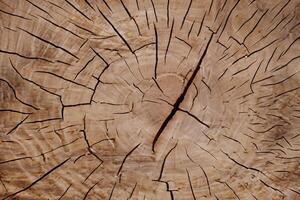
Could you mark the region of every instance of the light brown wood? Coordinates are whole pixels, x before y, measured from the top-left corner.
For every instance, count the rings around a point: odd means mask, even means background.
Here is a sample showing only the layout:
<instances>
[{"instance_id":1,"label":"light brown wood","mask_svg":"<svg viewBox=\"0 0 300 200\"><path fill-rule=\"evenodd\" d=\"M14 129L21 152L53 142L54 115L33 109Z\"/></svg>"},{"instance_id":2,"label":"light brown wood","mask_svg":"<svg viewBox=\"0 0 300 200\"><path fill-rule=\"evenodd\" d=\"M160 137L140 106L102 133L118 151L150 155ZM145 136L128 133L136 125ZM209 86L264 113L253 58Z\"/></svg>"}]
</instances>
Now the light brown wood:
<instances>
[{"instance_id":1,"label":"light brown wood","mask_svg":"<svg viewBox=\"0 0 300 200\"><path fill-rule=\"evenodd\" d=\"M180 200L207 199L275 200L280 199L295 200L300 199L300 81L299 77L300 63L300 0L290 0L99 0L0 0L1 35L0 52L0 195L0 199L75 199L154 200L176 199Z\"/></svg>"}]
</instances>

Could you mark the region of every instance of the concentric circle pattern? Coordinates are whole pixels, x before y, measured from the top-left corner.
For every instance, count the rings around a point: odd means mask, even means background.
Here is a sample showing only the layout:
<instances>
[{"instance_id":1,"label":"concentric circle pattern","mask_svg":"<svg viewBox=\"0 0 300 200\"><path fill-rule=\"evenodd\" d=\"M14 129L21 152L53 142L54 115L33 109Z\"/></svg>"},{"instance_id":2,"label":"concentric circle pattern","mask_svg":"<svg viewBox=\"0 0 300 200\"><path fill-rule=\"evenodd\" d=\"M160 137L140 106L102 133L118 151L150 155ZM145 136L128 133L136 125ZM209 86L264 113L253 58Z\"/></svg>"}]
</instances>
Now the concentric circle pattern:
<instances>
[{"instance_id":1,"label":"concentric circle pattern","mask_svg":"<svg viewBox=\"0 0 300 200\"><path fill-rule=\"evenodd\" d=\"M59 0L0 0L0 64L0 199L48 199L159 200L176 199L181 200L204 199L277 200L281 199L294 200L300 199L300 26L300 0L294 0Z\"/></svg>"}]
</instances>

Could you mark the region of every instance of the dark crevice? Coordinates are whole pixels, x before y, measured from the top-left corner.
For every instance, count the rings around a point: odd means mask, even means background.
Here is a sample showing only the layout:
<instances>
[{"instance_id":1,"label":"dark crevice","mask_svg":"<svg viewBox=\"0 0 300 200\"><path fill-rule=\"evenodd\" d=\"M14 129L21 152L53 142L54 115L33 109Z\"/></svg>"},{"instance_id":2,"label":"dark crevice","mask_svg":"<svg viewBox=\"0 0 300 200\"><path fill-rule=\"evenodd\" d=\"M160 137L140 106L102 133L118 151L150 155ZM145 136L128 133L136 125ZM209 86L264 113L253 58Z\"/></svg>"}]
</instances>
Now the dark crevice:
<instances>
[{"instance_id":1,"label":"dark crevice","mask_svg":"<svg viewBox=\"0 0 300 200\"><path fill-rule=\"evenodd\" d=\"M239 141L238 140L228 136L224 134L221 135L226 138L239 144L240 146L241 144L241 147L245 150L243 151L247 152L243 144Z\"/></svg>"},{"instance_id":2,"label":"dark crevice","mask_svg":"<svg viewBox=\"0 0 300 200\"><path fill-rule=\"evenodd\" d=\"M0 81L1 81L5 82L12 91L14 95L15 98L21 103L25 105L34 109L35 110L41 110L38 108L37 107L25 102L19 98L16 92L16 91L11 84L7 81L1 78L0 77Z\"/></svg>"},{"instance_id":3,"label":"dark crevice","mask_svg":"<svg viewBox=\"0 0 300 200\"><path fill-rule=\"evenodd\" d=\"M255 25L252 29L252 30L248 32L248 33L244 38L242 43L245 43L247 39L254 31L260 22L264 17L267 13L268 12L268 8L261 16Z\"/></svg>"},{"instance_id":4,"label":"dark crevice","mask_svg":"<svg viewBox=\"0 0 300 200\"><path fill-rule=\"evenodd\" d=\"M167 0L167 27L169 28L170 14L170 0ZM174 21L174 18L173 19Z\"/></svg>"},{"instance_id":5,"label":"dark crevice","mask_svg":"<svg viewBox=\"0 0 300 200\"><path fill-rule=\"evenodd\" d=\"M87 87L87 86L73 81L63 77L63 76L58 75L54 73L45 71L34 71L37 73L48 74L54 76L63 80L74 84L85 88L90 90L93 91L93 89L89 87Z\"/></svg>"},{"instance_id":6,"label":"dark crevice","mask_svg":"<svg viewBox=\"0 0 300 200\"><path fill-rule=\"evenodd\" d=\"M170 121L179 109L180 104L182 103L188 90L193 82L200 69L202 63L205 57L209 47L212 40L213 34L211 34L210 38L202 55L200 58L198 63L192 75L188 81L182 93L178 98L173 106L173 109L164 121L156 134L152 143L152 151L155 152L155 145L159 138L162 133ZM204 122L203 125L205 124Z\"/></svg>"},{"instance_id":7,"label":"dark crevice","mask_svg":"<svg viewBox=\"0 0 300 200\"><path fill-rule=\"evenodd\" d=\"M85 0L86 4L92 9L95 11L95 9L94 8L88 0Z\"/></svg>"},{"instance_id":8,"label":"dark crevice","mask_svg":"<svg viewBox=\"0 0 300 200\"><path fill-rule=\"evenodd\" d=\"M99 183L99 181L97 182L90 187L86 193L83 199L84 200L86 200L88 196L88 195L93 188Z\"/></svg>"},{"instance_id":9,"label":"dark crevice","mask_svg":"<svg viewBox=\"0 0 300 200\"><path fill-rule=\"evenodd\" d=\"M291 89L281 93L275 96L275 98L277 98L288 93L293 92L299 89L300 89L300 87L296 87L296 88Z\"/></svg>"},{"instance_id":10,"label":"dark crevice","mask_svg":"<svg viewBox=\"0 0 300 200\"><path fill-rule=\"evenodd\" d=\"M221 8L219 8L214 18L214 21L213 22L215 23L218 17L221 12Z\"/></svg>"},{"instance_id":11,"label":"dark crevice","mask_svg":"<svg viewBox=\"0 0 300 200\"><path fill-rule=\"evenodd\" d=\"M80 70L75 76L74 81L82 71L85 70L88 65L93 61L96 56L97 55L94 56L89 60L88 61L84 66L84 68L83 66Z\"/></svg>"},{"instance_id":12,"label":"dark crevice","mask_svg":"<svg viewBox=\"0 0 300 200\"><path fill-rule=\"evenodd\" d=\"M84 180L83 183L85 183L94 172L103 164L101 163L97 165L89 174Z\"/></svg>"},{"instance_id":13,"label":"dark crevice","mask_svg":"<svg viewBox=\"0 0 300 200\"><path fill-rule=\"evenodd\" d=\"M134 152L132 151L134 151L142 144L140 143L134 147L131 151L127 153L122 162L118 170L117 175L118 176L119 176L124 164L129 156Z\"/></svg>"},{"instance_id":14,"label":"dark crevice","mask_svg":"<svg viewBox=\"0 0 300 200\"><path fill-rule=\"evenodd\" d=\"M41 18L55 26L61 29L63 29L63 30L68 32L77 37L81 39L85 39L84 38L73 32L64 27L59 25L54 22L53 22L50 20L42 16L40 16Z\"/></svg>"},{"instance_id":15,"label":"dark crevice","mask_svg":"<svg viewBox=\"0 0 300 200\"><path fill-rule=\"evenodd\" d=\"M73 24L73 25L82 30L89 33L90 34L94 36L98 36L99 35L90 30L81 26L76 24L73 22L69 21L69 23Z\"/></svg>"},{"instance_id":16,"label":"dark crevice","mask_svg":"<svg viewBox=\"0 0 300 200\"><path fill-rule=\"evenodd\" d=\"M207 175L204 169L199 165L199 166L201 169L205 177L208 188L209 194L211 197L211 190L209 180Z\"/></svg>"},{"instance_id":17,"label":"dark crevice","mask_svg":"<svg viewBox=\"0 0 300 200\"><path fill-rule=\"evenodd\" d=\"M30 113L16 110L8 109L0 109L0 112L9 112L21 114L27 115L26 114L28 115L33 113Z\"/></svg>"},{"instance_id":18,"label":"dark crevice","mask_svg":"<svg viewBox=\"0 0 300 200\"><path fill-rule=\"evenodd\" d=\"M181 23L180 30L181 30L185 22L187 16L190 10L192 4L192 0L190 0L187 10L183 18L182 25Z\"/></svg>"},{"instance_id":19,"label":"dark crevice","mask_svg":"<svg viewBox=\"0 0 300 200\"><path fill-rule=\"evenodd\" d=\"M115 27L112 23L103 13L98 7L97 5L97 8L101 15L105 20L113 29L125 44L128 48L130 51L130 52L134 53L131 47L127 41L125 39Z\"/></svg>"},{"instance_id":20,"label":"dark crevice","mask_svg":"<svg viewBox=\"0 0 300 200\"><path fill-rule=\"evenodd\" d=\"M238 0L230 11L229 14L228 13L226 20L225 18L225 23L223 27L219 36L218 41L219 41L225 29L229 19L234 10L237 6L240 1L241 0ZM223 9L224 8L220 9L223 10Z\"/></svg>"},{"instance_id":21,"label":"dark crevice","mask_svg":"<svg viewBox=\"0 0 300 200\"><path fill-rule=\"evenodd\" d=\"M221 8L221 11L224 9L227 4L228 0L225 0Z\"/></svg>"},{"instance_id":22,"label":"dark crevice","mask_svg":"<svg viewBox=\"0 0 300 200\"><path fill-rule=\"evenodd\" d=\"M261 85L264 86L271 86L284 83L286 81L293 77L293 76L297 74L298 73L295 73L282 80L274 83L267 84Z\"/></svg>"},{"instance_id":23,"label":"dark crevice","mask_svg":"<svg viewBox=\"0 0 300 200\"><path fill-rule=\"evenodd\" d=\"M262 171L252 167L248 167L236 161L236 160L229 156L229 154L224 152L225 151L221 150L222 152L223 153L232 161L236 164L243 168L248 169L246 170L251 170L262 174L266 176L265 173L262 172Z\"/></svg>"},{"instance_id":24,"label":"dark crevice","mask_svg":"<svg viewBox=\"0 0 300 200\"><path fill-rule=\"evenodd\" d=\"M95 149L94 151L90 145L89 141L87 137L86 128L86 116L84 116L83 121L83 129L79 131L83 133L85 142L86 142L87 148L89 152L92 155L98 160L100 161L100 166L103 162L103 160L96 154Z\"/></svg>"},{"instance_id":25,"label":"dark crevice","mask_svg":"<svg viewBox=\"0 0 300 200\"><path fill-rule=\"evenodd\" d=\"M158 88L161 92L163 95L164 93L160 86L156 80L156 79L152 77L152 79Z\"/></svg>"},{"instance_id":26,"label":"dark crevice","mask_svg":"<svg viewBox=\"0 0 300 200\"><path fill-rule=\"evenodd\" d=\"M194 20L192 24L188 33L188 38L189 38L194 26L195 20Z\"/></svg>"},{"instance_id":27,"label":"dark crevice","mask_svg":"<svg viewBox=\"0 0 300 200\"><path fill-rule=\"evenodd\" d=\"M277 127L281 127L284 125L277 124L275 125L274 125L267 129L262 131L256 131L250 128L247 128L256 133L265 133L272 130L273 129Z\"/></svg>"},{"instance_id":28,"label":"dark crevice","mask_svg":"<svg viewBox=\"0 0 300 200\"><path fill-rule=\"evenodd\" d=\"M264 78L253 82L252 84L254 84L265 81L266 80L270 79L274 77L274 75L270 75L270 76Z\"/></svg>"},{"instance_id":29,"label":"dark crevice","mask_svg":"<svg viewBox=\"0 0 300 200\"><path fill-rule=\"evenodd\" d=\"M248 22L254 17L258 10L258 9L249 17L251 18L249 18L244 22L243 22L236 32L237 32L242 29L244 25Z\"/></svg>"},{"instance_id":30,"label":"dark crevice","mask_svg":"<svg viewBox=\"0 0 300 200\"><path fill-rule=\"evenodd\" d=\"M4 13L8 15L16 17L27 20L31 20L31 19L18 15L4 11L5 10L0 9L0 12Z\"/></svg>"},{"instance_id":31,"label":"dark crevice","mask_svg":"<svg viewBox=\"0 0 300 200\"><path fill-rule=\"evenodd\" d=\"M196 121L205 126L208 128L210 128L210 126L204 122L202 121L196 116L188 111L184 110L185 109L178 108L178 110L187 114L196 120Z\"/></svg>"},{"instance_id":32,"label":"dark crevice","mask_svg":"<svg viewBox=\"0 0 300 200\"><path fill-rule=\"evenodd\" d=\"M90 21L92 20L80 10L70 2L67 0L65 0L70 6L82 15L82 16Z\"/></svg>"},{"instance_id":33,"label":"dark crevice","mask_svg":"<svg viewBox=\"0 0 300 200\"><path fill-rule=\"evenodd\" d=\"M136 182L131 192L129 198L128 196L127 200L130 200L132 197L137 185L137 184Z\"/></svg>"},{"instance_id":34,"label":"dark crevice","mask_svg":"<svg viewBox=\"0 0 300 200\"><path fill-rule=\"evenodd\" d=\"M176 148L177 144L177 142L174 146L174 147L171 148L168 152L164 158L161 168L160 173L158 179L155 180L157 181L161 181L161 180L163 173L165 164L168 157L172 151Z\"/></svg>"},{"instance_id":35,"label":"dark crevice","mask_svg":"<svg viewBox=\"0 0 300 200\"><path fill-rule=\"evenodd\" d=\"M193 188L192 183L190 177L189 171L186 169L186 171L188 179L189 184L192 194L194 200L196 200L196 198Z\"/></svg>"},{"instance_id":36,"label":"dark crevice","mask_svg":"<svg viewBox=\"0 0 300 200\"><path fill-rule=\"evenodd\" d=\"M135 19L131 14L128 9L125 5L123 1L121 0L120 1L122 5L129 17L129 18L133 20L137 28L137 30L140 36L141 36L140 28L139 28L138 24Z\"/></svg>"},{"instance_id":37,"label":"dark crevice","mask_svg":"<svg viewBox=\"0 0 300 200\"><path fill-rule=\"evenodd\" d=\"M272 186L271 186L265 182L261 180L259 181L262 183L264 183L262 184L269 188L271 188L271 189L280 193L285 196L283 192L276 188Z\"/></svg>"},{"instance_id":38,"label":"dark crevice","mask_svg":"<svg viewBox=\"0 0 300 200\"><path fill-rule=\"evenodd\" d=\"M273 58L275 53L277 49L277 47L276 47L273 52L269 59L264 71L265 72L267 72L269 65L272 59Z\"/></svg>"},{"instance_id":39,"label":"dark crevice","mask_svg":"<svg viewBox=\"0 0 300 200\"><path fill-rule=\"evenodd\" d=\"M188 46L189 46L190 49L192 49L192 47L189 43L182 39L176 36L175 37L175 38L186 44Z\"/></svg>"},{"instance_id":40,"label":"dark crevice","mask_svg":"<svg viewBox=\"0 0 300 200\"><path fill-rule=\"evenodd\" d=\"M174 24L174 18L173 18L170 32L167 46L165 54L164 60L165 64L166 62L167 55L171 41L172 36L173 32Z\"/></svg>"},{"instance_id":41,"label":"dark crevice","mask_svg":"<svg viewBox=\"0 0 300 200\"><path fill-rule=\"evenodd\" d=\"M153 0L149 0L151 1L151 3L155 17L157 23L158 21L158 19L155 6Z\"/></svg>"},{"instance_id":42,"label":"dark crevice","mask_svg":"<svg viewBox=\"0 0 300 200\"><path fill-rule=\"evenodd\" d=\"M275 72L282 69L286 67L291 63L296 60L300 58L300 55L295 57L291 59L290 60L290 61L283 65L276 68L271 71L274 72Z\"/></svg>"},{"instance_id":43,"label":"dark crevice","mask_svg":"<svg viewBox=\"0 0 300 200\"><path fill-rule=\"evenodd\" d=\"M208 15L210 13L214 2L214 0L211 0L211 2L209 8Z\"/></svg>"},{"instance_id":44,"label":"dark crevice","mask_svg":"<svg viewBox=\"0 0 300 200\"><path fill-rule=\"evenodd\" d=\"M136 0L137 9L140 10L139 1L140 0Z\"/></svg>"},{"instance_id":45,"label":"dark crevice","mask_svg":"<svg viewBox=\"0 0 300 200\"><path fill-rule=\"evenodd\" d=\"M259 42L270 35L286 18L290 15L288 15L286 16L279 21L276 26L275 26L266 34L259 40L255 43L258 43Z\"/></svg>"},{"instance_id":46,"label":"dark crevice","mask_svg":"<svg viewBox=\"0 0 300 200\"><path fill-rule=\"evenodd\" d=\"M293 45L299 40L300 40L300 36L296 38L288 47L279 57L279 59L286 54Z\"/></svg>"},{"instance_id":47,"label":"dark crevice","mask_svg":"<svg viewBox=\"0 0 300 200\"><path fill-rule=\"evenodd\" d=\"M106 1L107 0L102 0L103 2L110 11L111 13L112 11L112 9L111 8Z\"/></svg>"},{"instance_id":48,"label":"dark crevice","mask_svg":"<svg viewBox=\"0 0 300 200\"><path fill-rule=\"evenodd\" d=\"M147 10L145 10L145 15L148 29L150 30L150 25L149 21L148 14Z\"/></svg>"},{"instance_id":49,"label":"dark crevice","mask_svg":"<svg viewBox=\"0 0 300 200\"><path fill-rule=\"evenodd\" d=\"M39 10L40 10L44 13L45 13L52 18L52 16L48 13L50 12L48 12L42 8L40 7L28 0L26 0L26 1Z\"/></svg>"},{"instance_id":50,"label":"dark crevice","mask_svg":"<svg viewBox=\"0 0 300 200\"><path fill-rule=\"evenodd\" d=\"M172 190L170 189L170 185L168 181L154 180L152 181L154 181L166 184L166 191L170 193L170 196L171 200L174 200L174 196L173 191L179 191L177 190ZM145 200L145 198L143 199Z\"/></svg>"},{"instance_id":51,"label":"dark crevice","mask_svg":"<svg viewBox=\"0 0 300 200\"><path fill-rule=\"evenodd\" d=\"M273 22L273 21L282 11L290 2L292 0L288 0L283 6L276 14L272 19L271 22Z\"/></svg>"},{"instance_id":52,"label":"dark crevice","mask_svg":"<svg viewBox=\"0 0 300 200\"><path fill-rule=\"evenodd\" d=\"M240 70L234 73L232 76L234 76L244 71L245 71L251 67L257 60L253 61L255 62L250 63L247 67Z\"/></svg>"},{"instance_id":53,"label":"dark crevice","mask_svg":"<svg viewBox=\"0 0 300 200\"><path fill-rule=\"evenodd\" d=\"M223 77L228 70L228 68L226 68L222 74L218 77L218 81Z\"/></svg>"},{"instance_id":54,"label":"dark crevice","mask_svg":"<svg viewBox=\"0 0 300 200\"><path fill-rule=\"evenodd\" d=\"M8 135L15 131L23 122L27 120L30 115L27 115L25 118L18 123L17 124L14 128L13 128L7 133L5 134Z\"/></svg>"},{"instance_id":55,"label":"dark crevice","mask_svg":"<svg viewBox=\"0 0 300 200\"><path fill-rule=\"evenodd\" d=\"M54 62L45 58L39 57L34 57L20 54L20 53L9 51L5 50L1 50L0 48L0 53L10 54L12 55L16 55L23 58L27 59L36 60L40 60L51 63L55 63Z\"/></svg>"},{"instance_id":56,"label":"dark crevice","mask_svg":"<svg viewBox=\"0 0 300 200\"><path fill-rule=\"evenodd\" d=\"M260 69L261 66L264 60L262 60L256 70L251 80L250 85L250 89L252 93L254 93L253 88L252 86L254 81L259 69Z\"/></svg>"},{"instance_id":57,"label":"dark crevice","mask_svg":"<svg viewBox=\"0 0 300 200\"><path fill-rule=\"evenodd\" d=\"M25 32L35 38L39 39L39 40L44 42L50 45L63 51L73 57L77 59L78 61L79 59L79 58L68 50L53 43L45 39L41 38L41 37L34 34L26 30L19 27L17 28Z\"/></svg>"},{"instance_id":58,"label":"dark crevice","mask_svg":"<svg viewBox=\"0 0 300 200\"><path fill-rule=\"evenodd\" d=\"M73 184L70 184L63 193L57 200L61 200L68 191L72 185Z\"/></svg>"},{"instance_id":59,"label":"dark crevice","mask_svg":"<svg viewBox=\"0 0 300 200\"><path fill-rule=\"evenodd\" d=\"M107 200L111 200L111 199L113 195L114 190L117 183L117 181L115 181L115 182L110 193L109 199Z\"/></svg>"},{"instance_id":60,"label":"dark crevice","mask_svg":"<svg viewBox=\"0 0 300 200\"><path fill-rule=\"evenodd\" d=\"M197 35L198 37L200 35L203 25L206 15L206 11L205 11L201 21L199 29Z\"/></svg>"},{"instance_id":61,"label":"dark crevice","mask_svg":"<svg viewBox=\"0 0 300 200\"><path fill-rule=\"evenodd\" d=\"M155 23L153 23L154 27L155 39L155 49L156 47L155 52L155 59L154 72L154 76L155 80L157 77L157 73L158 57L158 35Z\"/></svg>"},{"instance_id":62,"label":"dark crevice","mask_svg":"<svg viewBox=\"0 0 300 200\"><path fill-rule=\"evenodd\" d=\"M208 89L211 94L211 89L207 83L202 79L201 81Z\"/></svg>"},{"instance_id":63,"label":"dark crevice","mask_svg":"<svg viewBox=\"0 0 300 200\"><path fill-rule=\"evenodd\" d=\"M57 165L48 171L40 177L30 184L22 189L17 191L18 192L15 192L5 197L3 200L8 199L17 195L29 189L39 182L40 181L41 181L46 177L52 173L63 165L69 160L71 159L69 158L67 158L67 159Z\"/></svg>"},{"instance_id":64,"label":"dark crevice","mask_svg":"<svg viewBox=\"0 0 300 200\"><path fill-rule=\"evenodd\" d=\"M233 191L233 189L227 182L217 181L216 182L222 183L228 187L233 193L238 200L240 200L240 198L235 191L234 189Z\"/></svg>"},{"instance_id":65,"label":"dark crevice","mask_svg":"<svg viewBox=\"0 0 300 200\"><path fill-rule=\"evenodd\" d=\"M247 57L249 57L261 51L275 43L275 42L279 40L280 39L276 39L266 45L262 47L261 48L254 51L247 55ZM245 58L246 55L244 55L240 57L231 64L233 65L239 61Z\"/></svg>"}]
</instances>

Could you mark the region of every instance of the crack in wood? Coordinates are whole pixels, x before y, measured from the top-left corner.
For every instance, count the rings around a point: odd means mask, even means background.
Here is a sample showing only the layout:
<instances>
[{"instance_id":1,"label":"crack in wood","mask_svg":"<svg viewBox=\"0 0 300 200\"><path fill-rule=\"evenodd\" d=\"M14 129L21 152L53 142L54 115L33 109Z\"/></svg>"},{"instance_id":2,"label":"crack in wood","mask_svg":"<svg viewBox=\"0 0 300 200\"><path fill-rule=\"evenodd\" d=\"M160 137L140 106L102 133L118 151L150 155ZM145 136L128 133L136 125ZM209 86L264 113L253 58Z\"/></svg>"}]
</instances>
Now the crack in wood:
<instances>
[{"instance_id":1,"label":"crack in wood","mask_svg":"<svg viewBox=\"0 0 300 200\"><path fill-rule=\"evenodd\" d=\"M187 92L194 80L198 72L199 71L204 58L205 58L207 52L210 44L211 43L213 34L211 34L211 35L204 51L198 62L198 63L192 75L188 81L183 91L174 104L172 110L162 124L155 136L152 143L152 151L155 152L155 145L157 142L160 136L170 121L179 109L180 104L182 103Z\"/></svg>"},{"instance_id":2,"label":"crack in wood","mask_svg":"<svg viewBox=\"0 0 300 200\"><path fill-rule=\"evenodd\" d=\"M49 175L65 164L66 162L70 160L70 158L67 158L67 159L57 165L45 173L37 179L27 186L20 190L18 190L18 191L11 194L10 194L3 199L3 200L8 199L17 195L29 189L39 182L41 181Z\"/></svg>"},{"instance_id":3,"label":"crack in wood","mask_svg":"<svg viewBox=\"0 0 300 200\"><path fill-rule=\"evenodd\" d=\"M129 156L142 144L140 143L134 147L131 151L127 153L122 162L117 172L117 176L119 176L123 167L124 164Z\"/></svg>"}]
</instances>

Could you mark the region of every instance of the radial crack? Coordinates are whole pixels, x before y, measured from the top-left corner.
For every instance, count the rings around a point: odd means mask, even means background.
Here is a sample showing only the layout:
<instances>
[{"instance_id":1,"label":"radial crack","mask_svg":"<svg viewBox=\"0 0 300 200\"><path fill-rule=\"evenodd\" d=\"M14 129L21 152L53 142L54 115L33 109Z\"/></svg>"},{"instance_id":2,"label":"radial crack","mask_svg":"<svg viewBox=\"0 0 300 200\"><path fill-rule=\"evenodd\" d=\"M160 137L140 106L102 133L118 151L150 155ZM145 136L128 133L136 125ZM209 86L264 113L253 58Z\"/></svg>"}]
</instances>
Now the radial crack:
<instances>
[{"instance_id":1,"label":"radial crack","mask_svg":"<svg viewBox=\"0 0 300 200\"><path fill-rule=\"evenodd\" d=\"M193 82L197 74L200 69L202 63L207 53L209 47L212 40L213 34L211 34L210 38L202 55L199 60L197 65L191 77L188 81L187 84L184 89L180 96L178 98L173 106L173 108L167 117L162 124L155 136L152 143L152 151L155 152L155 145L157 142L160 136L171 120L179 109L180 104L182 103L188 90Z\"/></svg>"}]
</instances>

